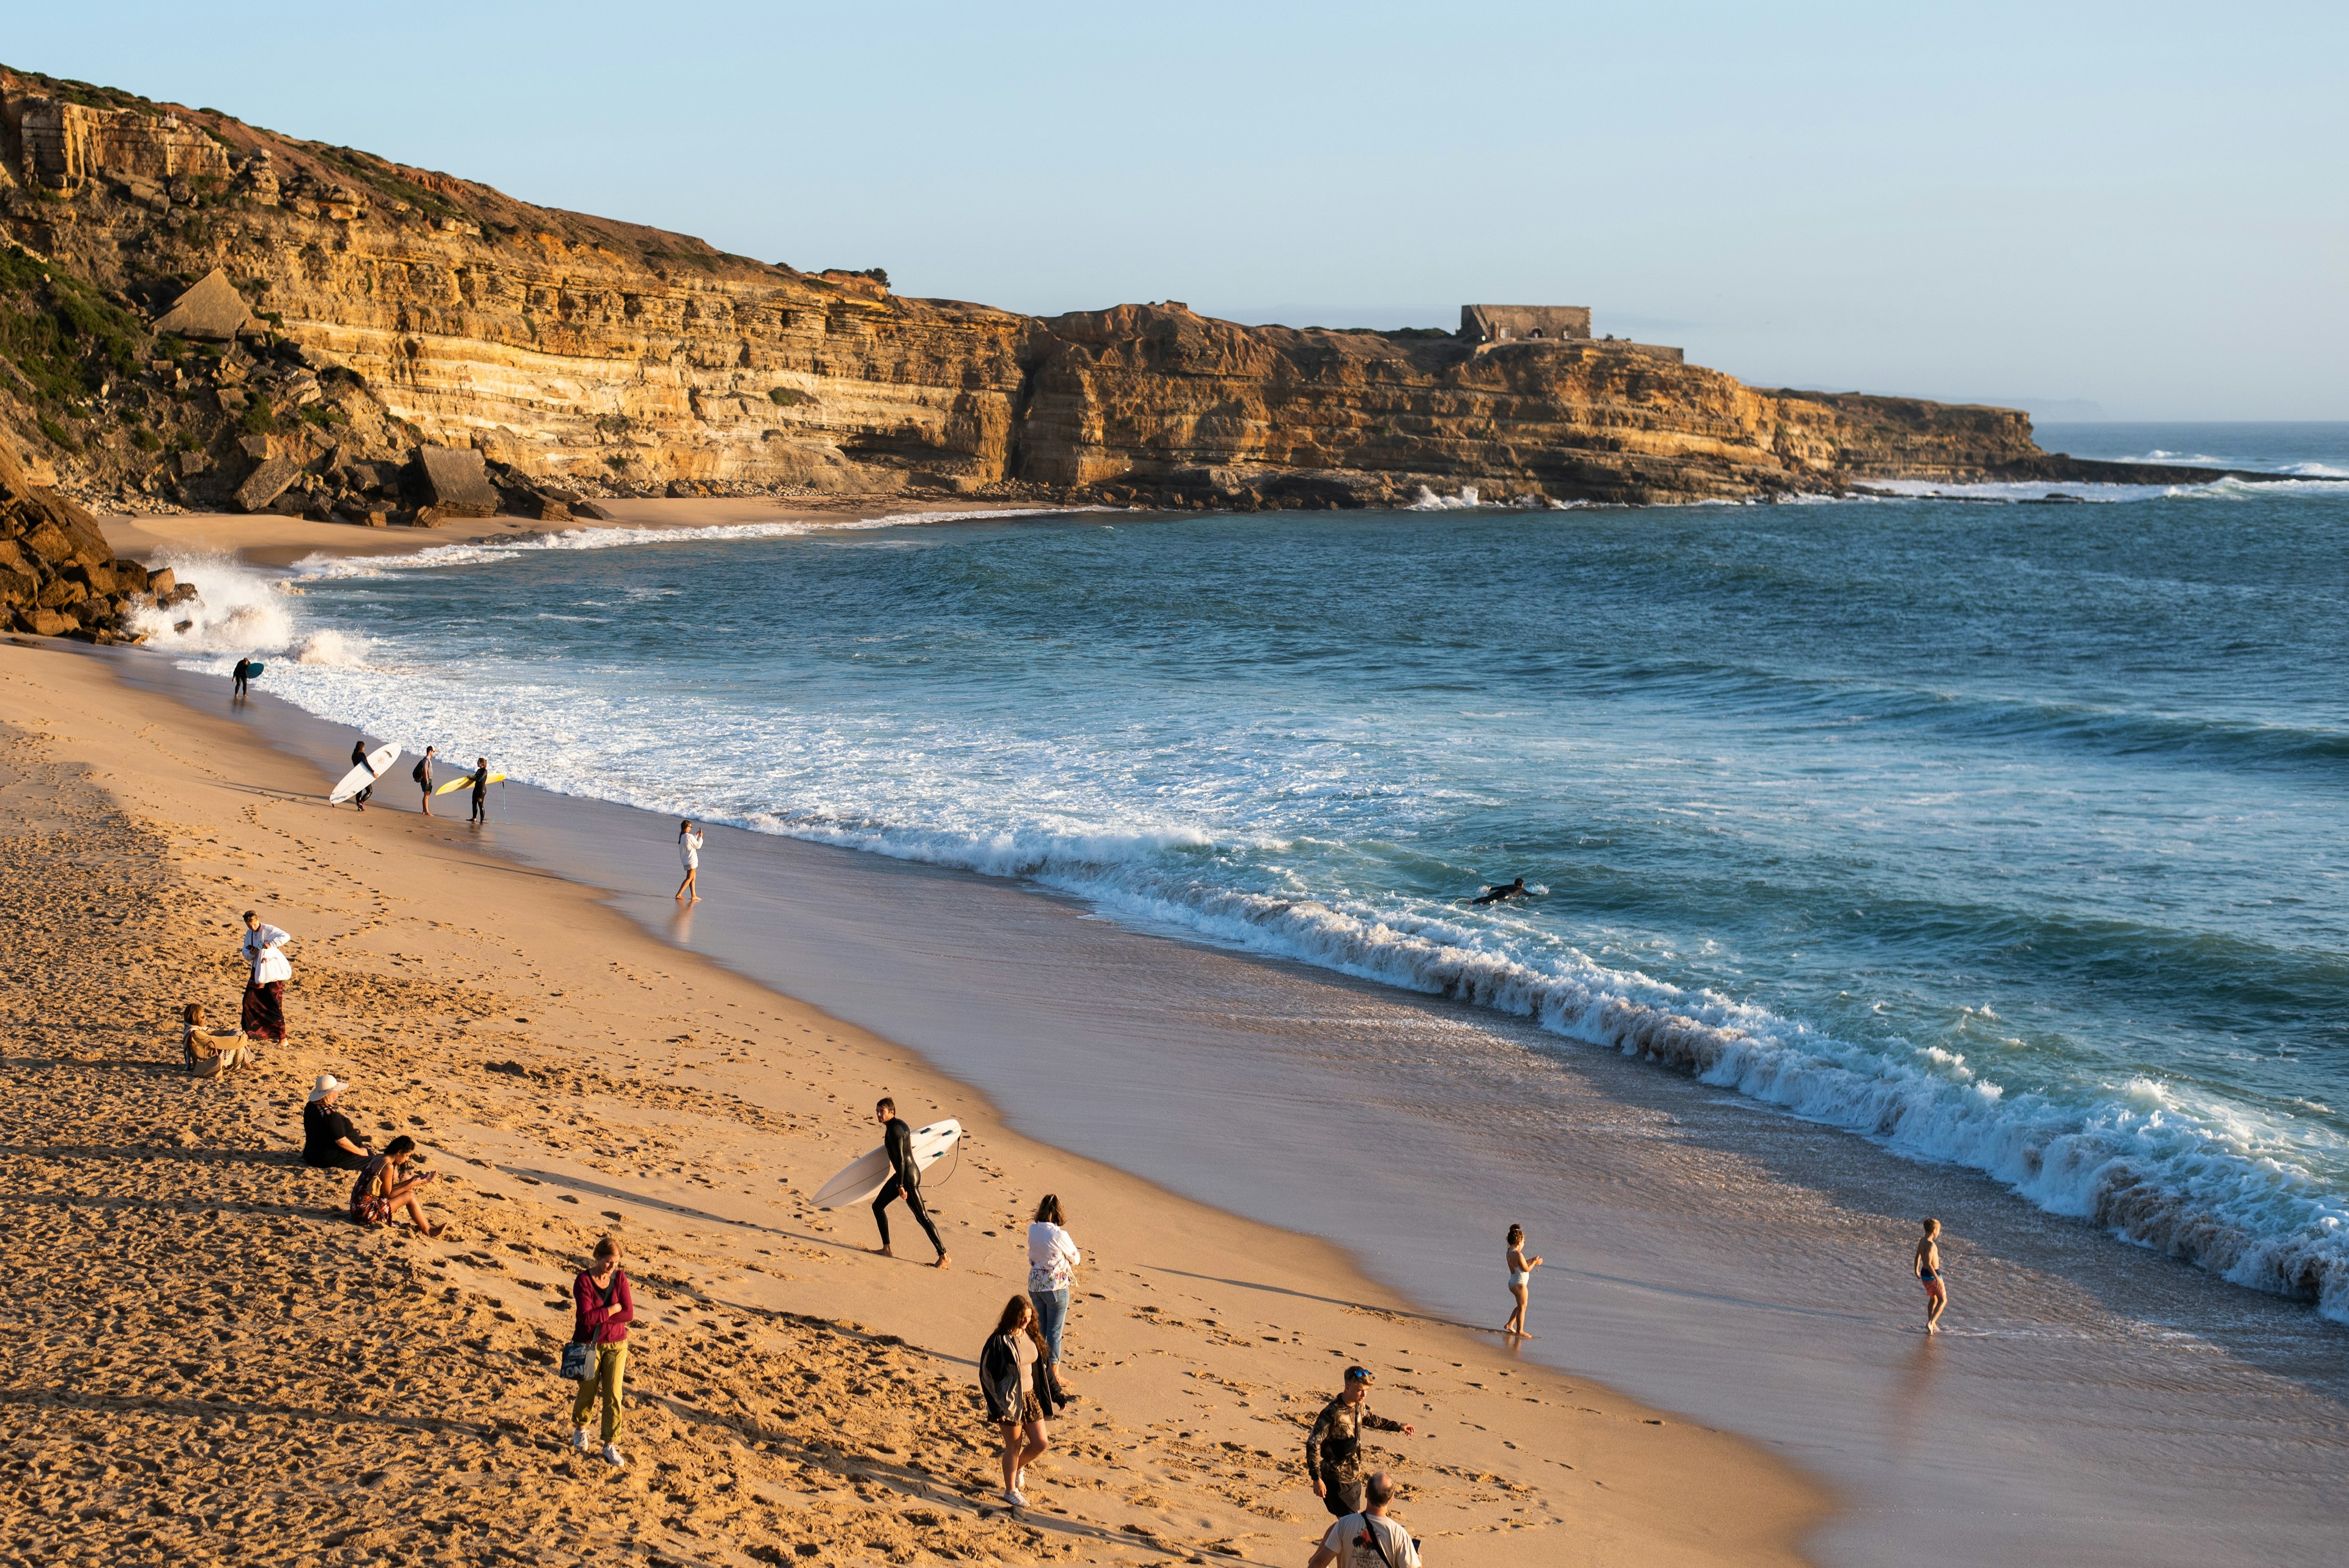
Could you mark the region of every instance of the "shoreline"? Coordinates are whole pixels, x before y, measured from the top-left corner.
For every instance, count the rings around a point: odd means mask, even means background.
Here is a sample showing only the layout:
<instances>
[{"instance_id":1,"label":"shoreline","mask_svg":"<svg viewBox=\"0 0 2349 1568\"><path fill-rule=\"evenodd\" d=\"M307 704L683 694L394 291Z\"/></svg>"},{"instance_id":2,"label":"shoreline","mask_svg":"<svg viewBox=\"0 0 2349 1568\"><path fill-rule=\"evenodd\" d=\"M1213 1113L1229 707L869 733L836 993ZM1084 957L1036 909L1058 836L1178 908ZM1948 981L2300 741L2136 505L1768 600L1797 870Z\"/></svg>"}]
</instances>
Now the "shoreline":
<instances>
[{"instance_id":1,"label":"shoreline","mask_svg":"<svg viewBox=\"0 0 2349 1568\"><path fill-rule=\"evenodd\" d=\"M643 929L900 1041L993 1097L1016 1127L1216 1207L1346 1242L1372 1276L1439 1313L1484 1318L1488 1246L1462 1241L1454 1220L1512 1190L1551 1261L1535 1322L1560 1321L1528 1354L1785 1449L1840 1494L1871 1501L1824 1523L1813 1549L1823 1562L1868 1562L1925 1528L1954 1561L1995 1562L2026 1545L2083 1563L2128 1562L2186 1529L2262 1562L2303 1560L2322 1495L2345 1473L2338 1331L2292 1303L2265 1299L2024 1203L1989 1179L1904 1158L1692 1080L1534 1031L1518 1021L1309 969L1113 928L1080 904L1028 886L762 835L720 830L711 846L729 892L688 933L674 931L632 846L666 837L663 826L629 808L515 790L544 815L499 826L541 868L607 890ZM1916 1214L1951 1216L1961 1274L1956 1352L1926 1356L1912 1332L1913 1290L1899 1271ZM285 748L310 757L341 732L289 708ZM2256 1426L2275 1433L2284 1461L2240 1435ZM190 701L210 705L212 683L190 678Z\"/></svg>"},{"instance_id":2,"label":"shoreline","mask_svg":"<svg viewBox=\"0 0 2349 1568\"><path fill-rule=\"evenodd\" d=\"M1001 1292L1019 1283L1015 1216L1045 1181L1071 1195L1072 1228L1090 1254L1073 1329L1083 1403L1063 1428L1074 1441L1039 1468L1050 1501L1088 1529L1086 1560L1162 1559L1204 1550L1243 1561L1288 1561L1318 1532L1294 1459L1298 1415L1337 1354L1362 1355L1392 1380L1383 1407L1443 1436L1398 1446L1411 1524L1432 1542L1469 1530L1493 1562L1557 1562L1602 1544L1671 1563L1789 1563L1823 1503L1805 1480L1748 1443L1674 1420L1505 1354L1359 1276L1337 1249L1197 1205L1005 1128L986 1101L903 1048L642 934L591 888L454 846L462 825L398 812L326 814L322 771L287 757L247 726L126 683L117 658L12 641L0 649L0 717L56 760L96 766L98 784L137 820L166 825L176 867L234 885L234 899L300 904L296 977L334 975L351 1033L305 1043L302 1013L323 1002L296 987L295 1044L235 1089L270 1100L279 1145L309 1070L336 1070L379 1112L391 1073L425 1069L407 1096L428 1145L451 1157L481 1199L450 1204L459 1224L450 1243L381 1239L459 1290L496 1283L472 1258L483 1211L557 1195L618 1202L633 1243L687 1252L747 1311L863 1324L953 1362L968 1358ZM802 1192L864 1137L852 1119L877 1080L905 1103L952 1110L971 1127L967 1181L942 1218L957 1267L943 1275L857 1262L864 1215L776 1215L775 1171ZM610 1152L579 1152L547 1085L563 1063L602 1082L572 1113L590 1124L651 1116L628 1087L719 1096L750 1110L686 1138L667 1127L662 1169ZM419 970L499 990L481 968L542 992L525 1013L467 997L464 1019L411 1031L382 1003ZM667 1373L657 1333L636 1375L648 1428L693 1406ZM501 1401L499 1420L546 1431L556 1397L543 1379ZM121 1054L167 1064L155 1021L102 1020L94 1026L133 1036ZM1709 1476L1719 1502L1701 1519L1681 1506L1677 1490L1692 1472ZM623 1486L637 1487L666 1438L652 1438ZM319 1216L326 1245L361 1240L347 1224ZM1135 1491L1118 1455L1163 1471ZM977 1526L997 1522L968 1496L947 1500ZM149 1086L172 1096L203 1089L169 1074ZM645 1044L692 1015L684 1035Z\"/></svg>"},{"instance_id":3,"label":"shoreline","mask_svg":"<svg viewBox=\"0 0 2349 1568\"><path fill-rule=\"evenodd\" d=\"M623 529L668 531L765 524L843 525L879 516L949 519L959 516L1051 515L1081 508L1045 506L1009 508L976 502L900 495L873 494L798 498L640 498L597 502L611 515L608 522L584 518L552 524L508 516L453 520L440 528L375 528L267 514L202 513L143 515L99 514L98 526L118 554L135 559L171 551L216 554L250 566L283 570L307 557L356 558L409 555L440 546L506 543L555 534Z\"/></svg>"}]
</instances>

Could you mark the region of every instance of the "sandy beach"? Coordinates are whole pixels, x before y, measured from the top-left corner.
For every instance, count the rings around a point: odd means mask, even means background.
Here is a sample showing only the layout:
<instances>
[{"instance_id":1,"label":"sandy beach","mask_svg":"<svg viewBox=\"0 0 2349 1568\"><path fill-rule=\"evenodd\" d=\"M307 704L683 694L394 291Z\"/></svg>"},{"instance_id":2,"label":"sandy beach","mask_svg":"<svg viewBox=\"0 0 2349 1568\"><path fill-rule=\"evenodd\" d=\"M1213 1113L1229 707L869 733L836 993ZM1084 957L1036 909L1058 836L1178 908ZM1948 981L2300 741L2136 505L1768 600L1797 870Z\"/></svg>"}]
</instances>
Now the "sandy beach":
<instances>
[{"instance_id":1,"label":"sandy beach","mask_svg":"<svg viewBox=\"0 0 2349 1568\"><path fill-rule=\"evenodd\" d=\"M1363 1278L1337 1249L1205 1207L1009 1129L983 1096L892 1042L655 940L585 887L475 851L461 818L327 809L325 772L264 744L245 726L124 685L110 657L21 639L0 647L0 769L15 825L0 851L20 917L6 932L16 1135L5 1148L9 1251L5 1562L576 1561L584 1544L665 1562L1012 1560L1302 1562L1325 1521L1297 1462L1305 1426L1350 1359L1379 1372L1378 1408L1421 1429L1377 1444L1433 1562L1791 1563L1827 1499L1795 1469L1754 1446L1526 1361ZM1023 1283L1025 1215L1043 1191L1061 1193L1087 1258L1071 1322L1071 1381L1083 1394L1030 1480L1029 1511L1007 1515L971 1366L998 1306ZM955 1267L873 1257L866 1214L812 1212L801 1197L872 1140L869 1103L886 1091L916 1120L950 1113L971 1130L957 1168L931 1190ZM604 1231L623 1238L641 1302L624 1471L571 1455L554 1353L569 1331L568 1279ZM344 1106L368 1130L412 1132L442 1175L428 1196L445 1237L362 1231L343 1217L348 1179L295 1160L303 1089L321 1071L352 1082ZM242 980L233 924L246 907L294 933L290 1040L248 1074L200 1082L181 1071L175 1017L184 1000L233 1017Z\"/></svg>"}]
</instances>

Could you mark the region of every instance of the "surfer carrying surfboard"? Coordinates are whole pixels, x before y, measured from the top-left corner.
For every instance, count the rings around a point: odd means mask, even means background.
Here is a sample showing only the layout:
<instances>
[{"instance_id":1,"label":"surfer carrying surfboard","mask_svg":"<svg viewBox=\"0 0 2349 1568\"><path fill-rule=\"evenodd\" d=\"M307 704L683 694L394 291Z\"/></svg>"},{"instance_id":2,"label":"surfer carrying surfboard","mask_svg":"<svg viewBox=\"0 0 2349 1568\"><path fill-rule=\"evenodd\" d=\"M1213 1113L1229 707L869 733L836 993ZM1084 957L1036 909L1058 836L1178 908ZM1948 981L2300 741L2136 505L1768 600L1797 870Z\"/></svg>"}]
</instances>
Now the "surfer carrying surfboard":
<instances>
[{"instance_id":1,"label":"surfer carrying surfboard","mask_svg":"<svg viewBox=\"0 0 2349 1568\"><path fill-rule=\"evenodd\" d=\"M873 1201L872 1210L880 1235L879 1256L893 1257L886 1207L902 1196L910 1213L916 1219L937 1251L935 1267L945 1270L949 1264L948 1255L924 1205L919 1190L920 1168L913 1151L913 1129L896 1115L893 1097L882 1097L876 1104L874 1119L884 1127L885 1150L893 1173Z\"/></svg>"},{"instance_id":2,"label":"surfer carrying surfboard","mask_svg":"<svg viewBox=\"0 0 2349 1568\"><path fill-rule=\"evenodd\" d=\"M240 655L233 669L233 697L241 699L246 696L254 666L248 658Z\"/></svg>"},{"instance_id":3,"label":"surfer carrying surfboard","mask_svg":"<svg viewBox=\"0 0 2349 1568\"><path fill-rule=\"evenodd\" d=\"M352 765L357 768L367 768L368 764L368 751L363 733L355 742L351 759ZM357 809L363 811L367 801L372 794L372 780L358 790L352 798Z\"/></svg>"},{"instance_id":4,"label":"surfer carrying surfboard","mask_svg":"<svg viewBox=\"0 0 2349 1568\"><path fill-rule=\"evenodd\" d=\"M472 797L471 825L485 825L485 805L488 787L491 778L489 768L485 757L477 757L477 766L471 776Z\"/></svg>"}]
</instances>

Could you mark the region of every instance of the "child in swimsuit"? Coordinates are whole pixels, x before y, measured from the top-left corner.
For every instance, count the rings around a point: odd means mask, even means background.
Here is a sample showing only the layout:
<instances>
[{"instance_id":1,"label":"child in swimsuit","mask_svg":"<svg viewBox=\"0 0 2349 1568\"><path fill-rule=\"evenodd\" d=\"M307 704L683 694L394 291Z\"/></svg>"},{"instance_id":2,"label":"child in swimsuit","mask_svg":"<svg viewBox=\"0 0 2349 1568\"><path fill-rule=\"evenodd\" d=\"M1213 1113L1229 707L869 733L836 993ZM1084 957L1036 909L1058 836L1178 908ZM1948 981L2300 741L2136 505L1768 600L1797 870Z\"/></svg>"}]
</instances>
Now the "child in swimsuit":
<instances>
[{"instance_id":1,"label":"child in swimsuit","mask_svg":"<svg viewBox=\"0 0 2349 1568\"><path fill-rule=\"evenodd\" d=\"M1926 1329L1929 1334L1938 1333L1938 1322L1947 1305L1947 1293L1937 1244L1941 1224L1938 1220L1928 1218L1922 1221L1923 1233L1916 1246L1912 1260L1912 1269L1927 1293L1928 1304Z\"/></svg>"},{"instance_id":2,"label":"child in swimsuit","mask_svg":"<svg viewBox=\"0 0 2349 1568\"><path fill-rule=\"evenodd\" d=\"M1533 1269L1541 1265L1544 1260L1537 1256L1526 1258L1524 1249L1524 1232L1521 1225L1512 1224L1507 1232L1507 1266L1510 1272L1509 1291L1515 1303L1513 1312L1500 1332L1516 1337L1532 1337L1525 1332L1525 1319L1528 1302L1530 1275Z\"/></svg>"}]
</instances>

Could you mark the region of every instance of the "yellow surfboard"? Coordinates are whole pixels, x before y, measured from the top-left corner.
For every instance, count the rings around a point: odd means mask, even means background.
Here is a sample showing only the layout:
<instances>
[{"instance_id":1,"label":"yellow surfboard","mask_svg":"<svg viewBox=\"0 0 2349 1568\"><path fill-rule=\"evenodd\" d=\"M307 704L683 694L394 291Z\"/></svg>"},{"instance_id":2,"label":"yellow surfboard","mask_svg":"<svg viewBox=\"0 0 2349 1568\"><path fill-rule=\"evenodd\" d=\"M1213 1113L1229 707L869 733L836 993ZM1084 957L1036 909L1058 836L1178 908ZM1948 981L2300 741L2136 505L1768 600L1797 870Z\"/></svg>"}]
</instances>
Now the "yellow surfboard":
<instances>
[{"instance_id":1,"label":"yellow surfboard","mask_svg":"<svg viewBox=\"0 0 2349 1568\"><path fill-rule=\"evenodd\" d=\"M472 775L469 773L438 786L433 793L436 796L447 794L460 789L470 787L472 782ZM493 784L505 781L506 775L502 773L492 773L487 782Z\"/></svg>"}]
</instances>

